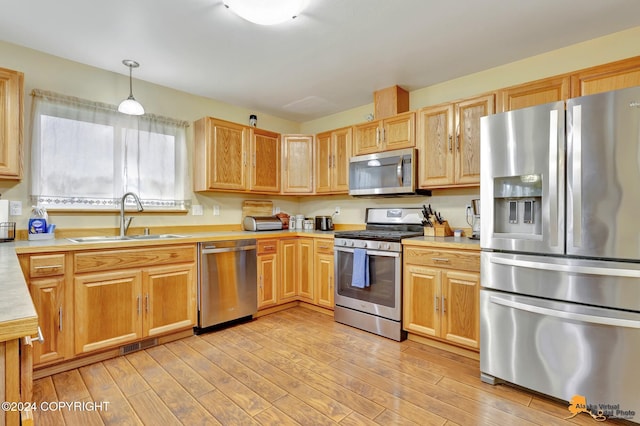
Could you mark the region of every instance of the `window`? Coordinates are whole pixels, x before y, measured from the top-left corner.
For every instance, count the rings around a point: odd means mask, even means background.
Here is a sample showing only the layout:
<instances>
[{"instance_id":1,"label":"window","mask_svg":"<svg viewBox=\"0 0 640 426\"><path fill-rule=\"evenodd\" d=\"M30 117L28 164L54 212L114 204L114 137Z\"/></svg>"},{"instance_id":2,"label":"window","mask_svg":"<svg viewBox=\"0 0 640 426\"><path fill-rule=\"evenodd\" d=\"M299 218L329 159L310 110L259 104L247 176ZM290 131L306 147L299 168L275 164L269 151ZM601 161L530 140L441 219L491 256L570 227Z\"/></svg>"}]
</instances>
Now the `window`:
<instances>
[{"instance_id":1,"label":"window","mask_svg":"<svg viewBox=\"0 0 640 426\"><path fill-rule=\"evenodd\" d=\"M107 210L119 208L121 196L130 191L138 194L145 209L184 210L190 208L190 201L184 199L189 192L186 145L186 122L150 115L130 116L119 113L116 107L34 89L31 156L32 188L31 195L34 203L49 209L74 209Z\"/></svg>"}]
</instances>

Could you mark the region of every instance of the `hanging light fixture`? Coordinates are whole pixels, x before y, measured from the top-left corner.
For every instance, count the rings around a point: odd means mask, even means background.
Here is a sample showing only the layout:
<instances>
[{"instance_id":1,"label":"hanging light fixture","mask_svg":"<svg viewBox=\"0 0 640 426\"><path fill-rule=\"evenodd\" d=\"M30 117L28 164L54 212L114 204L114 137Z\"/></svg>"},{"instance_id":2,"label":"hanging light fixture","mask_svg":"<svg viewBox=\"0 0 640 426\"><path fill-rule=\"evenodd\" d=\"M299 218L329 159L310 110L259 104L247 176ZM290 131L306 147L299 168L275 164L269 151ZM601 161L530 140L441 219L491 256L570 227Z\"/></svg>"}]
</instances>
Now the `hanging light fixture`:
<instances>
[{"instance_id":1,"label":"hanging light fixture","mask_svg":"<svg viewBox=\"0 0 640 426\"><path fill-rule=\"evenodd\" d=\"M224 0L224 5L245 20L261 25L273 25L282 23L295 18L307 5L309 0Z\"/></svg>"},{"instance_id":2,"label":"hanging light fixture","mask_svg":"<svg viewBox=\"0 0 640 426\"><path fill-rule=\"evenodd\" d=\"M135 61L131 60L122 60L123 64L129 68L130 93L129 97L121 102L118 107L118 111L125 114L132 115L143 115L145 112L143 106L133 97L132 90L132 69L139 67L139 63Z\"/></svg>"}]
</instances>

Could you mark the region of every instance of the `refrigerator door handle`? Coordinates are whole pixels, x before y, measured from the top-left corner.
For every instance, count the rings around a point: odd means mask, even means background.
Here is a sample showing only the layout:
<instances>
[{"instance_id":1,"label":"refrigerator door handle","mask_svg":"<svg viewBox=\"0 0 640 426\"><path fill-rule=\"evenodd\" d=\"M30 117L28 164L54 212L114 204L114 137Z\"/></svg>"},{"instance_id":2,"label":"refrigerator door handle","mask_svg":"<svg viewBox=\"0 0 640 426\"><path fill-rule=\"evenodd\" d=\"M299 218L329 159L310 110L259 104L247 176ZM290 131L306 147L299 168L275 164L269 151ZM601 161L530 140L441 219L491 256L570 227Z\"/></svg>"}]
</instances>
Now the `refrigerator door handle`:
<instances>
[{"instance_id":1,"label":"refrigerator door handle","mask_svg":"<svg viewBox=\"0 0 640 426\"><path fill-rule=\"evenodd\" d=\"M557 110L550 110L550 116L549 139L549 192L550 196L549 205L549 244L552 246L558 246L558 222L559 220L558 215L559 197L565 195L559 193L558 178L558 125L559 119Z\"/></svg>"},{"instance_id":2,"label":"refrigerator door handle","mask_svg":"<svg viewBox=\"0 0 640 426\"><path fill-rule=\"evenodd\" d=\"M567 265L551 263L531 261L527 260L495 257L492 257L490 261L491 263L509 266L520 267L543 270L549 270L557 272L564 272L589 275L596 275L612 277L640 278L640 270L626 269L621 269L600 267L573 265Z\"/></svg>"},{"instance_id":3,"label":"refrigerator door handle","mask_svg":"<svg viewBox=\"0 0 640 426\"><path fill-rule=\"evenodd\" d=\"M563 311L516 301L492 295L489 302L496 304L533 313L576 321L609 326L620 327L636 328L640 329L640 321L585 314Z\"/></svg>"},{"instance_id":4,"label":"refrigerator door handle","mask_svg":"<svg viewBox=\"0 0 640 426\"><path fill-rule=\"evenodd\" d=\"M573 225L573 236L572 247L580 247L582 243L582 235L581 237L582 225L581 220L582 196L581 192L582 184L581 179L582 175L581 166L582 151L581 153L582 143L581 130L582 128L581 105L574 105L572 110L573 114L572 125L573 140L572 141L573 145L571 154L572 156L572 169L571 173L572 185L572 206L571 217Z\"/></svg>"}]
</instances>

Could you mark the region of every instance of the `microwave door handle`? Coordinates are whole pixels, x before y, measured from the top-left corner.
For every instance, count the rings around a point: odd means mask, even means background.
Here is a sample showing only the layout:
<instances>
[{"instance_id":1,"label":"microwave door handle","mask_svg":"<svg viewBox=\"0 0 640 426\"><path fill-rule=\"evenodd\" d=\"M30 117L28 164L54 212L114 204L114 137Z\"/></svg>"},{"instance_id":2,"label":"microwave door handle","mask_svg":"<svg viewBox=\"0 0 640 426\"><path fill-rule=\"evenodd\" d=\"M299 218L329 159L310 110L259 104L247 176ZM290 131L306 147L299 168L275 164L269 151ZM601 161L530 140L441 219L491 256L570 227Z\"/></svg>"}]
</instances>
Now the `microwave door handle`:
<instances>
[{"instance_id":1,"label":"microwave door handle","mask_svg":"<svg viewBox=\"0 0 640 426\"><path fill-rule=\"evenodd\" d=\"M403 157L400 157L400 158L397 164L397 175L399 187L402 187L403 185Z\"/></svg>"}]
</instances>

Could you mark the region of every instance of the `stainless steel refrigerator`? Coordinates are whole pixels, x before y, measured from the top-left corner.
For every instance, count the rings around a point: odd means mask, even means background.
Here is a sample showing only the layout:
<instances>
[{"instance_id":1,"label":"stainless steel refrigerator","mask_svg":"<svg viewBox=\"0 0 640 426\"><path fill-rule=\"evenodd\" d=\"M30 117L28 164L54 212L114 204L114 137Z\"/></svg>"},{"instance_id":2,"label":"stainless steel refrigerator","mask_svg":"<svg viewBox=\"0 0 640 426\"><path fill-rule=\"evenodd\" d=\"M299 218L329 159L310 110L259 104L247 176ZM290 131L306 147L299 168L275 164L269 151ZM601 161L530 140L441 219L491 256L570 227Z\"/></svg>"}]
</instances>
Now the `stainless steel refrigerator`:
<instances>
[{"instance_id":1,"label":"stainless steel refrigerator","mask_svg":"<svg viewBox=\"0 0 640 426\"><path fill-rule=\"evenodd\" d=\"M481 118L481 331L480 362L482 379L487 382L507 381L567 401L584 396L589 411L594 414L601 409L605 418L618 417L640 422L640 344L640 87L569 99L566 103L557 102Z\"/></svg>"}]
</instances>

